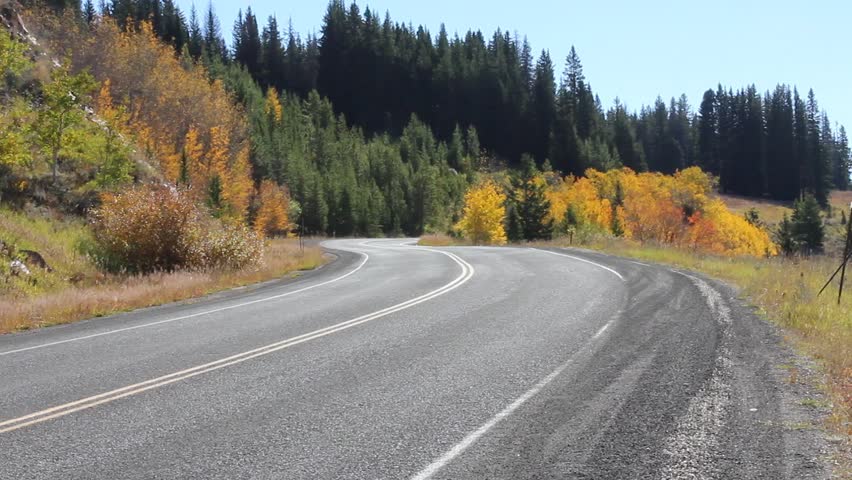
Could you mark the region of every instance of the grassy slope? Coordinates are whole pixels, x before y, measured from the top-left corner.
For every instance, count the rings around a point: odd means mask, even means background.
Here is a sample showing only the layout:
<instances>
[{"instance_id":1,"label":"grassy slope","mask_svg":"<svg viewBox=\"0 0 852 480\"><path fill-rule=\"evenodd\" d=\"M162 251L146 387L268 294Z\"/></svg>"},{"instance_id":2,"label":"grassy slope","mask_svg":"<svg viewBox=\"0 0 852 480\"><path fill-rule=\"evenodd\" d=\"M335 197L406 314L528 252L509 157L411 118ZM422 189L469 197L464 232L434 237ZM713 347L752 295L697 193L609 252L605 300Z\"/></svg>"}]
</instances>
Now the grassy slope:
<instances>
[{"instance_id":1,"label":"grassy slope","mask_svg":"<svg viewBox=\"0 0 852 480\"><path fill-rule=\"evenodd\" d=\"M54 269L51 274L32 267L33 275L27 278L8 275L9 258L0 258L0 333L68 322L187 299L230 288L282 277L293 271L311 269L323 264L325 260L319 247L306 247L304 253L300 253L297 241L284 239L273 240L268 243L260 268L241 271L209 272L181 272L136 276L102 274L80 251L79 246L90 240L88 230L82 220L62 220L36 215L29 215L0 209L0 239L15 245L17 249L28 249L40 252Z\"/></svg>"}]
</instances>

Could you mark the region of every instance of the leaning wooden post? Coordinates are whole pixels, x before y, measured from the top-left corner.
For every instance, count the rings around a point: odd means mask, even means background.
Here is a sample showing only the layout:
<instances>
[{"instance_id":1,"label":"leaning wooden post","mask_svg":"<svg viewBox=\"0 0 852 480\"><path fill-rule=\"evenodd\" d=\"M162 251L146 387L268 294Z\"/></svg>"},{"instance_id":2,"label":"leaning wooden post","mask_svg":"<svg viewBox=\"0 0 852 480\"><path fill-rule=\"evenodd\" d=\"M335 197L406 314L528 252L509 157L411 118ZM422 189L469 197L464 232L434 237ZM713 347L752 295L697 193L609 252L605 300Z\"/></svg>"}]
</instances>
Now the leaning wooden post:
<instances>
[{"instance_id":1,"label":"leaning wooden post","mask_svg":"<svg viewBox=\"0 0 852 480\"><path fill-rule=\"evenodd\" d=\"M847 219L847 227L846 238L843 259L838 297L838 305L840 305L844 286L846 266L848 262L850 253L850 249L852 249L852 203L850 203L850 215Z\"/></svg>"}]
</instances>

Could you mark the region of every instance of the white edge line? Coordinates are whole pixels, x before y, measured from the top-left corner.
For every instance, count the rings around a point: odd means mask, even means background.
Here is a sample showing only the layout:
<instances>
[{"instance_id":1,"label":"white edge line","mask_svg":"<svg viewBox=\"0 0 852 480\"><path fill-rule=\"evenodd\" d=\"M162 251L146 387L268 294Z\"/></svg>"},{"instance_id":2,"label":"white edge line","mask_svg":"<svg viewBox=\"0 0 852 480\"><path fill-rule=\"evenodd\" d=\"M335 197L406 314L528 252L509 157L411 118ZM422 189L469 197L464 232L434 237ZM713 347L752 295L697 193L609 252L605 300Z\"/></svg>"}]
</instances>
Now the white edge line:
<instances>
[{"instance_id":1,"label":"white edge line","mask_svg":"<svg viewBox=\"0 0 852 480\"><path fill-rule=\"evenodd\" d=\"M625 281L625 279L620 273L613 269L595 262L571 255L554 252L552 251L535 248L529 248L532 250L550 254L569 258L583 262L596 266L610 272L616 276L623 281Z\"/></svg>"},{"instance_id":2,"label":"white edge line","mask_svg":"<svg viewBox=\"0 0 852 480\"><path fill-rule=\"evenodd\" d=\"M191 368L92 396L15 418L0 422L0 433L5 433L67 415L149 390L160 387L262 356L359 325L414 306L445 294L457 288L472 278L475 272L473 266L454 254L437 250L422 249L445 255L462 267L462 273L449 283L437 289L417 297L366 315L281 341Z\"/></svg>"},{"instance_id":3,"label":"white edge line","mask_svg":"<svg viewBox=\"0 0 852 480\"><path fill-rule=\"evenodd\" d=\"M357 267L343 275L327 281L282 294L242 303L182 316L167 319L159 321L92 334L23 348L0 352L0 357L12 354L68 343L139 329L160 325L225 311L275 300L316 288L340 281L358 272L367 262L369 258L369 254L362 252L352 252L362 255L363 259Z\"/></svg>"},{"instance_id":4,"label":"white edge line","mask_svg":"<svg viewBox=\"0 0 852 480\"><path fill-rule=\"evenodd\" d=\"M471 433L436 460L416 474L410 480L428 480L439 471L446 466L486 434L501 421L508 417L524 404L534 397L565 370L573 361L574 354L568 360L559 366L552 372L477 429ZM599 337L611 324L615 320L611 320L592 337L593 340Z\"/></svg>"}]
</instances>

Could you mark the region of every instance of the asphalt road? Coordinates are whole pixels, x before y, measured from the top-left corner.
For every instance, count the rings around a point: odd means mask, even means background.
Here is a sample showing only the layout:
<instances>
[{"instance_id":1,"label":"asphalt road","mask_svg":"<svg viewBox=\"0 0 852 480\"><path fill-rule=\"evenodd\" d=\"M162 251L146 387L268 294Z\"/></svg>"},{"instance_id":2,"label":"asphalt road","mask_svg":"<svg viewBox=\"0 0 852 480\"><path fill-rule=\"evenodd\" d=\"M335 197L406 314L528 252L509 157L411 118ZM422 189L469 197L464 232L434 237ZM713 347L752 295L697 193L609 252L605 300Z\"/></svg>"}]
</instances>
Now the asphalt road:
<instances>
[{"instance_id":1,"label":"asphalt road","mask_svg":"<svg viewBox=\"0 0 852 480\"><path fill-rule=\"evenodd\" d=\"M814 438L787 426L797 418L776 363L782 361L777 334L736 301L728 287L697 276L588 252L521 248L425 248L406 245L412 240L338 240L325 243L339 258L324 268L291 281L274 282L185 304L148 309L118 316L0 337L0 479L219 478L223 479L526 478L826 478Z\"/></svg>"}]
</instances>

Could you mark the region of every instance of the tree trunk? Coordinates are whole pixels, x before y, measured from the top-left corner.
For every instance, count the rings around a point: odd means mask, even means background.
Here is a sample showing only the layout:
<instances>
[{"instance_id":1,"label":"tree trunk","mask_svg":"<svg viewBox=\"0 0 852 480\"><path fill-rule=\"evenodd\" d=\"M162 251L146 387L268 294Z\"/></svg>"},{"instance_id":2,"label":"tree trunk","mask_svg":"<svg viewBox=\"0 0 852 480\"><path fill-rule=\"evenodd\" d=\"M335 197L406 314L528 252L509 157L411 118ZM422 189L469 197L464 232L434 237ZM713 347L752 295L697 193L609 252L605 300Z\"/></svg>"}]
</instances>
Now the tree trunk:
<instances>
[{"instance_id":1,"label":"tree trunk","mask_svg":"<svg viewBox=\"0 0 852 480\"><path fill-rule=\"evenodd\" d=\"M52 165L52 182L55 187L57 182L58 172L58 163L59 153L58 149L54 149L52 156L53 160Z\"/></svg>"}]
</instances>

